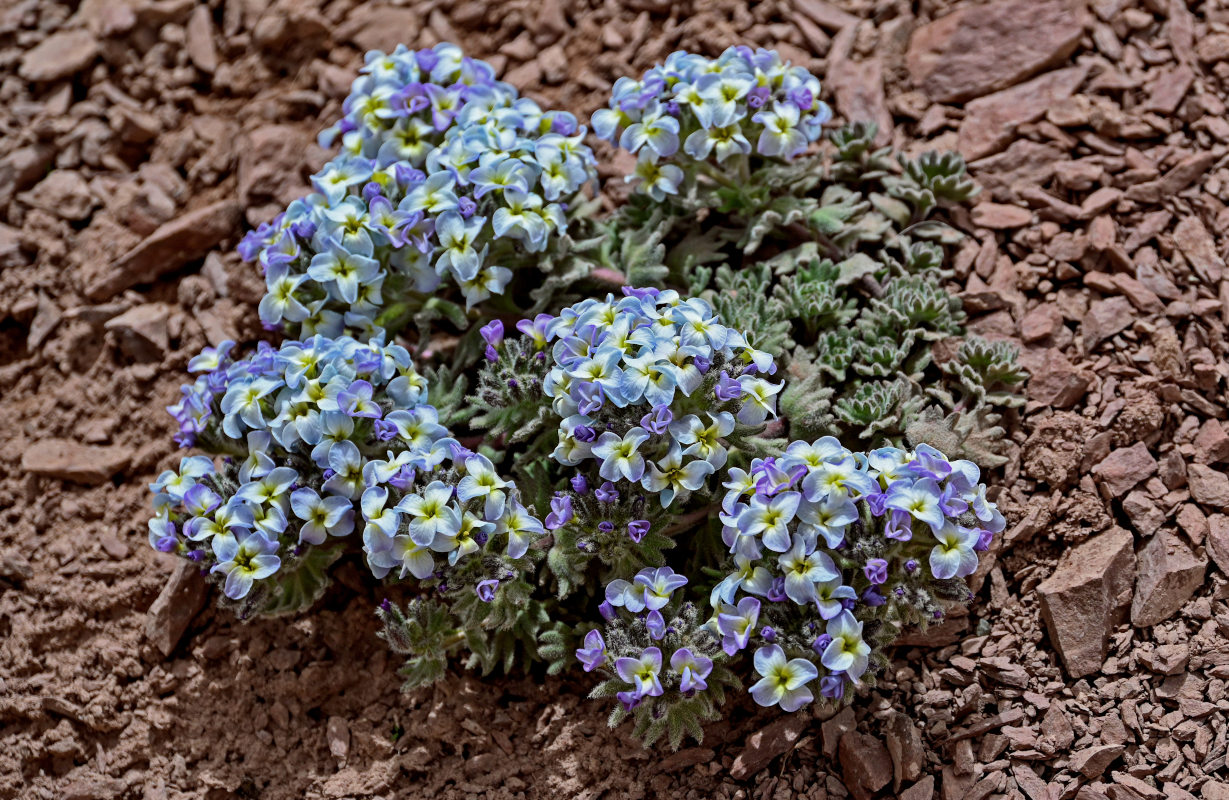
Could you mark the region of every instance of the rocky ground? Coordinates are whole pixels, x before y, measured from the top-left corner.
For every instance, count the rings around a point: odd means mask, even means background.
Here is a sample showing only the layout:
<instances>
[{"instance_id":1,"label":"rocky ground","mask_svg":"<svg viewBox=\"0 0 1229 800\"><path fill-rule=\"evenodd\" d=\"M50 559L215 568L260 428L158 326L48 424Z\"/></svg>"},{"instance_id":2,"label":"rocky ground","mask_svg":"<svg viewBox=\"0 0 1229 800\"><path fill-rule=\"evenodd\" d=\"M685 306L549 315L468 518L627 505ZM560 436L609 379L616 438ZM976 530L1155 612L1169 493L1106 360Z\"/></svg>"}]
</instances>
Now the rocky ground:
<instances>
[{"instance_id":1,"label":"rocky ground","mask_svg":"<svg viewBox=\"0 0 1229 800\"><path fill-rule=\"evenodd\" d=\"M1220 199L1229 187L1229 8L1216 0L956 0L768 0L759 3L566 0L429 0L392 6L346 0L87 0L76 7L42 0L8 0L0 23L0 798L625 798L1028 798L1032 800L1226 800L1229 796L1229 486L1226 417L1229 209ZM645 752L605 726L602 704L584 699L587 686L528 674L482 682L458 671L432 690L400 695L394 664L374 635L371 590L352 573L312 616L244 625L207 609L193 618L167 608L207 604L196 585L145 545L146 483L177 459L167 414L190 354L224 338L253 339L261 283L232 253L239 235L296 196L323 157L313 134L335 117L364 49L455 40L544 104L586 114L604 103L610 84L682 48L713 54L736 42L773 47L818 73L843 118L873 118L900 147L959 149L985 192L958 224L972 234L957 260L957 278L976 332L1016 341L1033 376L996 491L1012 526L978 575L979 596L967 615L899 646L893 671L852 709L826 720L737 708L695 748Z\"/></svg>"}]
</instances>

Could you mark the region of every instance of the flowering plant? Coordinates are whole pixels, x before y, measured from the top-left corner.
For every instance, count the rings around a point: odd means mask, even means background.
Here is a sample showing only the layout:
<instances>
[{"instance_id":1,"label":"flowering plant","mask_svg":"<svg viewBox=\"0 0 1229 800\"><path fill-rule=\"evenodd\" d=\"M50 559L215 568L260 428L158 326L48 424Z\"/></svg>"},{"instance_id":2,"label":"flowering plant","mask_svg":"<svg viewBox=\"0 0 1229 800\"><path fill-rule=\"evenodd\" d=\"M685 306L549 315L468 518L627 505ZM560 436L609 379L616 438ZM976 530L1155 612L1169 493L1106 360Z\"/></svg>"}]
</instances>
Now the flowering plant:
<instances>
[{"instance_id":1,"label":"flowering plant","mask_svg":"<svg viewBox=\"0 0 1229 800\"><path fill-rule=\"evenodd\" d=\"M460 288L467 308L505 292L514 269L532 266L568 227L568 213L586 213L581 189L595 178L593 153L582 142L585 131L571 113L547 111L495 78L491 65L465 57L456 45L444 44L413 52L400 45L391 55L372 51L343 106L344 117L320 136L325 147L340 139L343 151L311 179L315 193L295 202L272 221L247 234L239 248L245 260L256 261L264 273L268 292L259 306L262 323L304 335L353 333L366 339L384 328L399 330L413 316L422 328L442 315L462 329L469 327L465 310L447 300L441 286L446 277Z\"/></svg>"},{"instance_id":2,"label":"flowering plant","mask_svg":"<svg viewBox=\"0 0 1229 800\"><path fill-rule=\"evenodd\" d=\"M373 473L376 456L385 455L402 470L427 469L439 462L447 433L427 399L427 387L404 346L315 336L305 341L287 341L277 350L264 343L248 358L230 360L231 341L193 358L188 367L203 374L184 389L181 401L168 409L179 423L178 441L224 457L220 469L211 456L184 457L178 470L165 470L153 484L155 516L149 523L151 546L195 561L223 584L223 593L242 616L302 610L316 600L326 587L324 570L342 553L342 541L355 530L358 503Z\"/></svg>"},{"instance_id":3,"label":"flowering plant","mask_svg":"<svg viewBox=\"0 0 1229 800\"><path fill-rule=\"evenodd\" d=\"M583 128L566 112L544 112L452 45L372 54L323 144L339 140L343 152L312 180L316 191L243 239L243 257L259 262L269 289L259 308L264 323L302 337L233 360L231 343L204 352L188 365L200 375L172 408L179 444L203 449L155 480L150 545L197 562L242 617L302 610L322 595L331 563L347 554L406 599L380 603L381 634L405 660L407 689L435 682L460 650L481 673L542 660L551 674L576 664L600 677L592 696L613 698L612 725L630 716L641 740L699 738L733 692L746 688L757 704L795 711L812 702L845 703L886 664L884 649L908 626L924 626L970 595L965 581L1005 522L987 497L977 462L993 466L997 411L1014 405L1020 374L1008 348L971 339L958 344L963 310L943 286L952 229L923 222L936 206L960 202L973 192L958 157L897 158L871 147L874 128L855 125L833 132L817 154L828 117L817 78L768 51L733 48L714 60L679 52L638 80L620 79L609 106L593 116L594 132L637 155L636 192L608 218L593 220L583 192L596 173ZM443 316L460 335L446 344L432 324ZM621 288L576 298L601 281ZM413 320L418 340L393 341ZM542 280L515 281L532 264ZM935 364L941 344L956 354ZM600 234L575 242L568 230Z\"/></svg>"}]
</instances>

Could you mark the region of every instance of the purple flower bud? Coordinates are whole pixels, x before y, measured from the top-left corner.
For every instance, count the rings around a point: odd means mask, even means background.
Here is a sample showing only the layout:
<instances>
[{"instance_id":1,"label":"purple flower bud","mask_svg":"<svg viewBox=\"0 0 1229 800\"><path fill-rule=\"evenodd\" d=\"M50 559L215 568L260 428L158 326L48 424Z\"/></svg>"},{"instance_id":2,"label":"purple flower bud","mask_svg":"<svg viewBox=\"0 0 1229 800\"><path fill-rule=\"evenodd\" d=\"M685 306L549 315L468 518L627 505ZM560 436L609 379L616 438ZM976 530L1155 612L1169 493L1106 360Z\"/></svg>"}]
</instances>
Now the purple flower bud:
<instances>
[{"instance_id":1,"label":"purple flower bud","mask_svg":"<svg viewBox=\"0 0 1229 800\"><path fill-rule=\"evenodd\" d=\"M919 567L919 562L915 559L911 559L913 558L907 560L904 566L907 573L911 573L915 572Z\"/></svg>"},{"instance_id":2,"label":"purple flower bud","mask_svg":"<svg viewBox=\"0 0 1229 800\"><path fill-rule=\"evenodd\" d=\"M322 475L325 481L329 480L337 474L332 468L327 468L323 470Z\"/></svg>"},{"instance_id":3,"label":"purple flower bud","mask_svg":"<svg viewBox=\"0 0 1229 800\"><path fill-rule=\"evenodd\" d=\"M403 466L393 477L389 479L388 484L394 488L405 491L413 483L416 474L414 468L407 466Z\"/></svg>"},{"instance_id":4,"label":"purple flower bud","mask_svg":"<svg viewBox=\"0 0 1229 800\"><path fill-rule=\"evenodd\" d=\"M642 300L655 300L660 293L660 290L652 287L639 288L628 286L623 286L622 291L625 296L630 296Z\"/></svg>"},{"instance_id":5,"label":"purple flower bud","mask_svg":"<svg viewBox=\"0 0 1229 800\"><path fill-rule=\"evenodd\" d=\"M933 612L933 618L938 620L943 618L943 613L940 609Z\"/></svg>"},{"instance_id":6,"label":"purple flower bud","mask_svg":"<svg viewBox=\"0 0 1229 800\"><path fill-rule=\"evenodd\" d=\"M855 608L856 604L856 600L852 598L845 598L840 601L843 609L846 610L851 611Z\"/></svg>"},{"instance_id":7,"label":"purple flower bud","mask_svg":"<svg viewBox=\"0 0 1229 800\"><path fill-rule=\"evenodd\" d=\"M775 629L770 626L764 626L759 633L766 642L771 643L776 640L777 636Z\"/></svg>"},{"instance_id":8,"label":"purple flower bud","mask_svg":"<svg viewBox=\"0 0 1229 800\"><path fill-rule=\"evenodd\" d=\"M772 602L783 602L787 597L785 589L785 577L776 577L773 581L766 595L767 599Z\"/></svg>"},{"instance_id":9,"label":"purple flower bud","mask_svg":"<svg viewBox=\"0 0 1229 800\"><path fill-rule=\"evenodd\" d=\"M361 195L364 202L370 204L373 199L382 195L382 188L378 182L370 181L362 187Z\"/></svg>"},{"instance_id":10,"label":"purple flower bud","mask_svg":"<svg viewBox=\"0 0 1229 800\"><path fill-rule=\"evenodd\" d=\"M389 441L396 437L398 433L396 425L385 420L374 420L374 429L376 436L379 441Z\"/></svg>"},{"instance_id":11,"label":"purple flower bud","mask_svg":"<svg viewBox=\"0 0 1229 800\"><path fill-rule=\"evenodd\" d=\"M875 587L869 587L862 593L861 600L867 605L873 607L878 607L886 604L886 599L879 593Z\"/></svg>"},{"instance_id":12,"label":"purple flower bud","mask_svg":"<svg viewBox=\"0 0 1229 800\"><path fill-rule=\"evenodd\" d=\"M615 527L613 522L608 520L604 520L598 524L598 529L604 533L609 533L613 532Z\"/></svg>"},{"instance_id":13,"label":"purple flower bud","mask_svg":"<svg viewBox=\"0 0 1229 800\"><path fill-rule=\"evenodd\" d=\"M572 429L572 436L578 441L584 443L590 443L596 440L597 436L595 429L590 426L583 425L579 425Z\"/></svg>"},{"instance_id":14,"label":"purple flower bud","mask_svg":"<svg viewBox=\"0 0 1229 800\"><path fill-rule=\"evenodd\" d=\"M904 597L905 593L905 587L897 586L894 591L897 597Z\"/></svg>"},{"instance_id":15,"label":"purple flower bud","mask_svg":"<svg viewBox=\"0 0 1229 800\"><path fill-rule=\"evenodd\" d=\"M486 544L489 539L489 534L484 530L479 530L473 536L474 540L480 547Z\"/></svg>"},{"instance_id":16,"label":"purple flower bud","mask_svg":"<svg viewBox=\"0 0 1229 800\"><path fill-rule=\"evenodd\" d=\"M502 341L504 337L504 326L501 320L495 319L480 328L479 332L484 341L489 345L496 348Z\"/></svg>"},{"instance_id":17,"label":"purple flower bud","mask_svg":"<svg viewBox=\"0 0 1229 800\"><path fill-rule=\"evenodd\" d=\"M187 555L188 559L194 562L202 562L205 558L205 552L198 550L188 551Z\"/></svg>"},{"instance_id":18,"label":"purple flower bud","mask_svg":"<svg viewBox=\"0 0 1229 800\"><path fill-rule=\"evenodd\" d=\"M979 537L973 549L978 552L983 552L988 549L994 537L994 533L988 530L983 529L979 531Z\"/></svg>"},{"instance_id":19,"label":"purple flower bud","mask_svg":"<svg viewBox=\"0 0 1229 800\"><path fill-rule=\"evenodd\" d=\"M458 198L457 209L463 218L468 219L474 214L477 209L477 205L474 200L467 196L462 196Z\"/></svg>"},{"instance_id":20,"label":"purple flower bud","mask_svg":"<svg viewBox=\"0 0 1229 800\"><path fill-rule=\"evenodd\" d=\"M669 100L666 105L666 113L673 117L678 117L681 111L679 103L674 100Z\"/></svg>"},{"instance_id":21,"label":"purple flower bud","mask_svg":"<svg viewBox=\"0 0 1229 800\"><path fill-rule=\"evenodd\" d=\"M721 402L727 402L735 400L742 396L743 391L741 386L737 380L730 377L727 371L722 371L720 378L714 390L714 394L717 400Z\"/></svg>"},{"instance_id":22,"label":"purple flower bud","mask_svg":"<svg viewBox=\"0 0 1229 800\"><path fill-rule=\"evenodd\" d=\"M545 521L545 527L549 530L555 530L560 528L572 519L574 515L571 498L562 494L557 494L549 501L552 510Z\"/></svg>"},{"instance_id":23,"label":"purple flower bud","mask_svg":"<svg viewBox=\"0 0 1229 800\"><path fill-rule=\"evenodd\" d=\"M623 691L616 694L617 699L621 702L625 710L629 712L639 706L642 700L642 696L638 693L634 691Z\"/></svg>"},{"instance_id":24,"label":"purple flower bud","mask_svg":"<svg viewBox=\"0 0 1229 800\"><path fill-rule=\"evenodd\" d=\"M603 601L599 607L599 612L604 620L608 622L614 619L616 613L614 607L607 601Z\"/></svg>"},{"instance_id":25,"label":"purple flower bud","mask_svg":"<svg viewBox=\"0 0 1229 800\"><path fill-rule=\"evenodd\" d=\"M579 413L583 415L590 415L595 413L603 407L605 400L605 391L601 384L594 382L584 382L577 384L575 390L575 398Z\"/></svg>"},{"instance_id":26,"label":"purple flower bud","mask_svg":"<svg viewBox=\"0 0 1229 800\"><path fill-rule=\"evenodd\" d=\"M388 598L383 598L379 604L379 608L383 611L387 613L391 612L392 608L392 604Z\"/></svg>"},{"instance_id":27,"label":"purple flower bud","mask_svg":"<svg viewBox=\"0 0 1229 800\"><path fill-rule=\"evenodd\" d=\"M820 692L821 696L832 699L838 699L842 697L844 693L845 681L844 673L837 673L822 677L820 683Z\"/></svg>"},{"instance_id":28,"label":"purple flower bud","mask_svg":"<svg viewBox=\"0 0 1229 800\"><path fill-rule=\"evenodd\" d=\"M818 636L812 644L812 649L818 654L822 655L824 651L832 641L832 637L828 633L823 633Z\"/></svg>"},{"instance_id":29,"label":"purple flower bud","mask_svg":"<svg viewBox=\"0 0 1229 800\"><path fill-rule=\"evenodd\" d=\"M648 613L645 620L648 631L651 638L656 641L664 637L665 633L665 623L662 614L657 610L653 610Z\"/></svg>"},{"instance_id":30,"label":"purple flower bud","mask_svg":"<svg viewBox=\"0 0 1229 800\"><path fill-rule=\"evenodd\" d=\"M814 100L812 92L808 89L804 87L799 87L789 93L788 99L802 111L808 111L812 108Z\"/></svg>"},{"instance_id":31,"label":"purple flower bud","mask_svg":"<svg viewBox=\"0 0 1229 800\"><path fill-rule=\"evenodd\" d=\"M485 349L484 354L485 358L490 362L494 362L498 360L498 354L494 347L488 345Z\"/></svg>"},{"instance_id":32,"label":"purple flower bud","mask_svg":"<svg viewBox=\"0 0 1229 800\"><path fill-rule=\"evenodd\" d=\"M616 502L619 496L619 492L615 488L614 484L610 481L604 481L601 486L596 489L594 493L595 498L600 502L607 503L612 503Z\"/></svg>"},{"instance_id":33,"label":"purple flower bud","mask_svg":"<svg viewBox=\"0 0 1229 800\"><path fill-rule=\"evenodd\" d=\"M297 237L301 239L308 240L314 237L317 227L315 223L309 219L300 219L291 224L290 231Z\"/></svg>"},{"instance_id":34,"label":"purple flower bud","mask_svg":"<svg viewBox=\"0 0 1229 800\"><path fill-rule=\"evenodd\" d=\"M888 563L887 560L880 558L874 558L868 560L863 569L864 574L871 584L878 586L886 582L887 578Z\"/></svg>"},{"instance_id":35,"label":"purple flower bud","mask_svg":"<svg viewBox=\"0 0 1229 800\"><path fill-rule=\"evenodd\" d=\"M627 528L629 537L637 544L641 542L650 530L650 524L648 520L640 519L629 521Z\"/></svg>"},{"instance_id":36,"label":"purple flower bud","mask_svg":"<svg viewBox=\"0 0 1229 800\"><path fill-rule=\"evenodd\" d=\"M673 420L673 415L669 407L664 404L656 406L648 413L643 416L640 421L642 427L651 433L658 435L666 433L670 424Z\"/></svg>"},{"instance_id":37,"label":"purple flower bud","mask_svg":"<svg viewBox=\"0 0 1229 800\"><path fill-rule=\"evenodd\" d=\"M515 390L515 389L519 388L519 382L514 378L509 378L507 381L507 386L511 389Z\"/></svg>"},{"instance_id":38,"label":"purple flower bud","mask_svg":"<svg viewBox=\"0 0 1229 800\"><path fill-rule=\"evenodd\" d=\"M569 482L572 488L575 493L582 496L588 494L588 482L585 476L578 473L571 478Z\"/></svg>"},{"instance_id":39,"label":"purple flower bud","mask_svg":"<svg viewBox=\"0 0 1229 800\"><path fill-rule=\"evenodd\" d=\"M707 357L696 355L693 360L693 364L701 374L706 374L711 369L712 361Z\"/></svg>"},{"instance_id":40,"label":"purple flower bud","mask_svg":"<svg viewBox=\"0 0 1229 800\"><path fill-rule=\"evenodd\" d=\"M498 579L487 579L478 582L475 588L476 593L481 601L488 603L493 602L499 583Z\"/></svg>"}]
</instances>

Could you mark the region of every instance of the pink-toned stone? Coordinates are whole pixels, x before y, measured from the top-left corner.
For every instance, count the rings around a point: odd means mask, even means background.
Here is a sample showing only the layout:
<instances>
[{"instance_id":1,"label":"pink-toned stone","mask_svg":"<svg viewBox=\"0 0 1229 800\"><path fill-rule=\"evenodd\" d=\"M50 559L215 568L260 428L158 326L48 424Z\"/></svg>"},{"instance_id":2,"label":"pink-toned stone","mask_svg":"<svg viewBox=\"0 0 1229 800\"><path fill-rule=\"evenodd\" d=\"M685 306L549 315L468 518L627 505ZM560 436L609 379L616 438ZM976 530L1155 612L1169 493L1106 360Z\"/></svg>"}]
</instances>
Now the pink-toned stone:
<instances>
[{"instance_id":1,"label":"pink-toned stone","mask_svg":"<svg viewBox=\"0 0 1229 800\"><path fill-rule=\"evenodd\" d=\"M878 791L883 788L893 779L893 769L892 760L885 745L876 737L856 732L847 733L840 741L839 757L843 772L844 783L856 800L869 800Z\"/></svg>"},{"instance_id":2,"label":"pink-toned stone","mask_svg":"<svg viewBox=\"0 0 1229 800\"><path fill-rule=\"evenodd\" d=\"M1222 514L1214 514L1208 518L1207 552L1223 574L1229 577L1229 516Z\"/></svg>"},{"instance_id":3,"label":"pink-toned stone","mask_svg":"<svg viewBox=\"0 0 1229 800\"><path fill-rule=\"evenodd\" d=\"M1051 639L1061 656L1068 673L1075 678L1099 671L1107 653L1109 632L1121 620L1123 608L1131 602L1135 565L1132 535L1124 529L1115 527L1066 552L1051 576L1038 587L1042 613Z\"/></svg>"},{"instance_id":4,"label":"pink-toned stone","mask_svg":"<svg viewBox=\"0 0 1229 800\"><path fill-rule=\"evenodd\" d=\"M963 101L1014 85L1049 67L1062 63L1073 53L1083 32L1082 5L1068 0L1001 0L977 6L965 6L917 29L912 36L906 62L912 79L931 99L941 102Z\"/></svg>"},{"instance_id":5,"label":"pink-toned stone","mask_svg":"<svg viewBox=\"0 0 1229 800\"><path fill-rule=\"evenodd\" d=\"M1195 454L1194 459L1198 464L1211 464L1223 461L1229 460L1229 437L1222 423L1215 419L1207 419L1194 439Z\"/></svg>"},{"instance_id":6,"label":"pink-toned stone","mask_svg":"<svg viewBox=\"0 0 1229 800\"><path fill-rule=\"evenodd\" d=\"M1229 477L1222 470L1200 464L1194 463L1188 465L1187 472L1188 485L1193 499L1210 510L1219 511L1229 511Z\"/></svg>"},{"instance_id":7,"label":"pink-toned stone","mask_svg":"<svg viewBox=\"0 0 1229 800\"><path fill-rule=\"evenodd\" d=\"M1114 496L1119 497L1125 494L1136 485L1156 472L1157 462L1144 443L1138 442L1129 447L1113 450L1109 455L1095 466L1092 471L1106 484Z\"/></svg>"},{"instance_id":8,"label":"pink-toned stone","mask_svg":"<svg viewBox=\"0 0 1229 800\"><path fill-rule=\"evenodd\" d=\"M1138 554L1137 580L1131 611L1131 623L1137 627L1147 627L1160 623L1174 614L1187 602L1202 582L1207 564L1206 558L1197 558L1187 546L1171 531L1163 529L1151 538Z\"/></svg>"},{"instance_id":9,"label":"pink-toned stone","mask_svg":"<svg viewBox=\"0 0 1229 800\"><path fill-rule=\"evenodd\" d=\"M999 152L1012 141L1017 126L1041 118L1050 107L1073 94L1087 75L1087 65L1079 65L1046 73L1021 84L974 100L965 105L966 114L958 130L958 149L965 159L971 161Z\"/></svg>"}]
</instances>

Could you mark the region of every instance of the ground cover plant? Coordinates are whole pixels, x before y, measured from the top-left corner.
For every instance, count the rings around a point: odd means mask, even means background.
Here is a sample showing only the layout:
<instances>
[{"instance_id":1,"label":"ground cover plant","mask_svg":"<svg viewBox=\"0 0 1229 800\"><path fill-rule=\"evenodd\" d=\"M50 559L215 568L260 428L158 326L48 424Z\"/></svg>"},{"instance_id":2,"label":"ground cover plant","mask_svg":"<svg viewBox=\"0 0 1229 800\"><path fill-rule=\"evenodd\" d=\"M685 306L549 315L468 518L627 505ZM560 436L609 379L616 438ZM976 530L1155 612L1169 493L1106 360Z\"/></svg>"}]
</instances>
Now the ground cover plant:
<instances>
[{"instance_id":1,"label":"ground cover plant","mask_svg":"<svg viewBox=\"0 0 1229 800\"><path fill-rule=\"evenodd\" d=\"M0 799L92 797L184 799L425 796L451 800L618 796L826 798L853 797L1221 797L1229 786L1224 638L1229 625L1225 415L1226 126L1225 9L1206 0L1069 3L1065 0L931 0L910 4L833 0L673 3L276 0L272 3L25 0L1 14L0 45L8 65L0 120L0 614ZM361 544L365 523L321 546L342 546L323 595L304 613L242 617L227 597L221 575L147 545L153 481L205 449L176 447L177 422L161 408L179 402L192 356L233 339L232 361L310 334L261 330L264 274L234 250L242 237L314 191L309 179L341 150L316 146L318 132L336 123L368 49L428 48L451 40L544 109L566 109L584 126L601 185L599 212L568 221L602 223L639 196L630 175L638 158L592 133L619 77L639 78L679 49L715 59L733 44L768 47L817 76L834 117L802 158L833 151L832 133L850 121L874 120L874 145L915 160L928 150L960 152L979 193L959 204L944 202L928 216L965 234L945 250L943 289L962 298L965 331L1019 348L1027 404L1000 413L1002 467L981 470L988 495L1008 521L966 581L975 598L922 631L906 629L844 707L818 697L794 713L755 704L757 638L726 665L741 678L698 744L638 746L632 724L605 724L618 699L587 696L618 671L570 659L555 677L540 663L484 674L464 667L469 648L455 644L439 681L407 693L373 608L423 596L415 577L373 579ZM450 369L462 345L474 363L457 372L471 401L481 386L482 326L501 318L501 359L535 300L519 294L506 314L495 297L476 303L464 328L437 319L430 351L420 351L414 319L383 340L406 347L443 422L452 413ZM708 297L723 324L774 356L779 415L759 437L814 440L831 434L852 451L874 450L839 431L790 433L791 353L767 350L760 328L730 318ZM550 510L515 471L533 440L487 449L478 423L447 419L452 438L485 455L541 520ZM542 314L637 287L613 262L553 294ZM707 594L725 575L693 572L674 547L665 564L690 582L672 594L708 616ZM661 702L670 702L673 644L662 640ZM614 608L621 619L599 625L609 652L615 645L611 627L646 613ZM463 291L446 275L435 294L465 309ZM959 338L931 344L935 367L950 360ZM777 234L747 261L754 264L791 243ZM987 461L931 439L950 460ZM642 285L697 294L671 277ZM578 255L601 262L602 242ZM602 582L596 557L583 580Z\"/></svg>"},{"instance_id":2,"label":"ground cover plant","mask_svg":"<svg viewBox=\"0 0 1229 800\"><path fill-rule=\"evenodd\" d=\"M1008 348L970 338L936 366L930 345L962 333L961 303L941 287L954 230L927 218L941 203L960 203L975 193L958 156L928 153L915 161L870 148L875 127L855 124L823 133L830 116L817 78L770 51L733 47L715 60L680 52L638 79L624 78L592 121L595 134L637 155L631 200L604 218L594 218L594 157L574 116L540 109L494 78L492 68L446 44L419 51L372 52L325 144L340 140L342 152L312 179L316 191L246 236L239 250L265 275L261 323L292 338L235 359L232 342L202 352L188 367L202 373L170 410L180 425L179 443L203 449L157 479L149 543L197 563L241 617L308 611L325 590L333 563L360 552L372 579L412 584L407 605L383 601L377 611L410 690L437 681L455 653L484 675L543 660L551 674L575 664L602 677L592 696L614 698L612 726L630 716L641 741L703 739L702 722L719 719L727 692L746 689L758 704L794 711L813 701L847 703L884 668L883 649L909 627L924 627L970 596L965 581L1005 522L985 494L977 461L946 456L930 439L995 467L999 415L1024 377ZM564 305L576 291L603 281L619 289Z\"/></svg>"}]
</instances>

